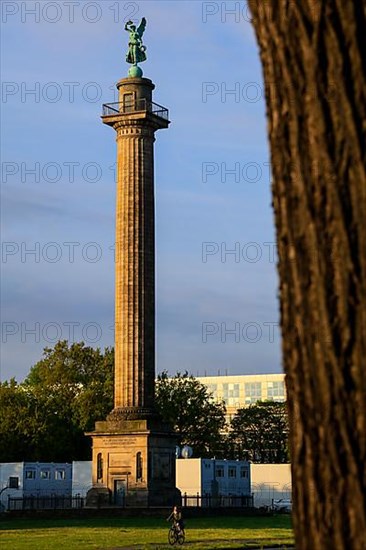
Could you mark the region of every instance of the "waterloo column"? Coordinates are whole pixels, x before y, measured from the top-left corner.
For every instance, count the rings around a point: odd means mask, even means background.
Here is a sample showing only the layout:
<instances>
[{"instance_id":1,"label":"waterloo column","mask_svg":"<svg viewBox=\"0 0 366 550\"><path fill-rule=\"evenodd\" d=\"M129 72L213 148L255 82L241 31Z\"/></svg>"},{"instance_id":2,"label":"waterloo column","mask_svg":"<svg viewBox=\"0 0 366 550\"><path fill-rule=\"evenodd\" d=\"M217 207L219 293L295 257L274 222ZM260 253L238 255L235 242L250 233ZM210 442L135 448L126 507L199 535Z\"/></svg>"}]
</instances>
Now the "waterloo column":
<instances>
[{"instance_id":1,"label":"waterloo column","mask_svg":"<svg viewBox=\"0 0 366 550\"><path fill-rule=\"evenodd\" d=\"M119 104L124 112L103 117L103 122L112 126L117 131L117 196L116 219L116 263L115 296L115 385L114 414L139 416L151 413L153 408L155 369L155 218L154 207L154 131L168 126L167 111L162 109L156 114L158 107L153 113L152 102L152 91L154 87L151 81L145 78L128 78L118 82L119 94Z\"/></svg>"},{"instance_id":2,"label":"waterloo column","mask_svg":"<svg viewBox=\"0 0 366 550\"><path fill-rule=\"evenodd\" d=\"M89 434L93 441L93 487L88 494L88 505L114 504L118 506L129 505L170 505L177 497L175 486L175 436L161 421L154 408L155 364L155 227L154 196L154 151L155 131L169 126L168 110L152 101L152 93L155 87L151 80L143 77L138 63L147 59L141 38L147 22L144 18L137 30L131 21L125 25L131 36L126 60L132 64L128 76L117 83L119 102L103 105L102 122L116 130L117 153L116 243L115 260L115 365L114 408L105 421L96 423L95 431Z\"/></svg>"}]
</instances>

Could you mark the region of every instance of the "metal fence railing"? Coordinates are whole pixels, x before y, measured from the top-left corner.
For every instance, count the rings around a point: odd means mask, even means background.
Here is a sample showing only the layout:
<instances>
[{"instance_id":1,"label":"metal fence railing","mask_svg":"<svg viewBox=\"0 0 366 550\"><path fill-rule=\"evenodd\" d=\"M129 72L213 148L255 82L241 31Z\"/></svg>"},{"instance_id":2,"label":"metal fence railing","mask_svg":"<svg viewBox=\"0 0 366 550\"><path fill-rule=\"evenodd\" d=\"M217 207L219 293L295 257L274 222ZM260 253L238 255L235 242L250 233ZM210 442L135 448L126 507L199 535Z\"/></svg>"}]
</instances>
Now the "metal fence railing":
<instances>
[{"instance_id":1,"label":"metal fence railing","mask_svg":"<svg viewBox=\"0 0 366 550\"><path fill-rule=\"evenodd\" d=\"M220 495L214 496L209 494L205 495L201 495L198 493L195 495L187 495L185 492L182 496L182 507L214 507L231 508L236 507L249 508L253 508L253 495Z\"/></svg>"},{"instance_id":2,"label":"metal fence railing","mask_svg":"<svg viewBox=\"0 0 366 550\"><path fill-rule=\"evenodd\" d=\"M8 496L8 511L36 510L79 509L84 508L86 499L80 496L36 496L16 497ZM197 495L187 495L185 492L181 497L181 506L185 508L191 507L214 508L253 508L253 495L234 495L226 496L220 495L216 496L195 494ZM129 502L128 495L123 501L118 503L117 507L133 507L137 505ZM103 504L97 504L97 508L104 507Z\"/></svg>"},{"instance_id":3,"label":"metal fence railing","mask_svg":"<svg viewBox=\"0 0 366 550\"><path fill-rule=\"evenodd\" d=\"M38 496L14 497L8 496L8 511L23 510L44 510L67 509L75 508L80 509L84 507L84 500L82 497L62 496Z\"/></svg>"}]
</instances>

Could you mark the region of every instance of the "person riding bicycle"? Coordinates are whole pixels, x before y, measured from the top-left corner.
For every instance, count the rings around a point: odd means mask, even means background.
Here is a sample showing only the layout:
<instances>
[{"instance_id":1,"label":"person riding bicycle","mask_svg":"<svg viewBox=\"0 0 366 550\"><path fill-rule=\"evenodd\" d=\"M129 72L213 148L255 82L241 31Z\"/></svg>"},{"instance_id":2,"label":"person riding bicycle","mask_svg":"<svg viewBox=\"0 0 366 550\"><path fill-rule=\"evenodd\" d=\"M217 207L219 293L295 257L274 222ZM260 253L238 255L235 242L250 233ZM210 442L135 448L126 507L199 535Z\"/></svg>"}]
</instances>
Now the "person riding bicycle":
<instances>
[{"instance_id":1,"label":"person riding bicycle","mask_svg":"<svg viewBox=\"0 0 366 550\"><path fill-rule=\"evenodd\" d=\"M167 521L173 520L172 525L173 527L177 528L178 532L178 534L182 532L184 528L184 523L182 517L182 513L180 509L175 505L171 513L167 519Z\"/></svg>"}]
</instances>

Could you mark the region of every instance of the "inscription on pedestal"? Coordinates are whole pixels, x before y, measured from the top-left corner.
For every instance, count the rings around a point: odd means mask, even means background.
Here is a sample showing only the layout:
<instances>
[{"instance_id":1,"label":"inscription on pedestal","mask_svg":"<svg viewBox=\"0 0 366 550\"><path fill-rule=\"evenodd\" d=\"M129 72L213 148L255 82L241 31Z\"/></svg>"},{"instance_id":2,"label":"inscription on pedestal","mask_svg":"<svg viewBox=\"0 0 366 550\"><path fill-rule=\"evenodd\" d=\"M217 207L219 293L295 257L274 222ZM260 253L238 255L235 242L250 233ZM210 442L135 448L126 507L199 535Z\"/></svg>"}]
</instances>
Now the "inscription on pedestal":
<instances>
[{"instance_id":1,"label":"inscription on pedestal","mask_svg":"<svg viewBox=\"0 0 366 550\"><path fill-rule=\"evenodd\" d=\"M113 439L109 438L103 438L99 439L100 443L100 446L106 447L111 446L111 445L120 447L123 446L130 447L138 445L140 439L132 437L128 436L129 437L113 437Z\"/></svg>"}]
</instances>

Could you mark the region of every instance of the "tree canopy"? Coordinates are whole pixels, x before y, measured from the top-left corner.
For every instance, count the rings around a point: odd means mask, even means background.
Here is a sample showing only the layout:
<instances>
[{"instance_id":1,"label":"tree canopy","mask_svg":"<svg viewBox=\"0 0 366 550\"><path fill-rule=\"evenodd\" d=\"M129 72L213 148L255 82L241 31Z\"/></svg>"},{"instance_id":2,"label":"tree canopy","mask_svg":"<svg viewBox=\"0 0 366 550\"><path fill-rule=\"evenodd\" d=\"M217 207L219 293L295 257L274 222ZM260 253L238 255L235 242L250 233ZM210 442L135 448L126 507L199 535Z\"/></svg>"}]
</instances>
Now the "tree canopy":
<instances>
[{"instance_id":1,"label":"tree canopy","mask_svg":"<svg viewBox=\"0 0 366 550\"><path fill-rule=\"evenodd\" d=\"M246 408L240 409L238 411L232 420L229 438L232 444L233 458L251 460L252 462L267 463L280 463L289 462L288 449L288 420L286 407L286 403L282 403L271 401L260 401Z\"/></svg>"},{"instance_id":2,"label":"tree canopy","mask_svg":"<svg viewBox=\"0 0 366 550\"><path fill-rule=\"evenodd\" d=\"M14 379L0 384L0 462L21 461L55 461L89 460L91 455L91 439L85 436L85 431L93 431L96 420L104 420L113 408L114 350L107 347L104 351L88 347L82 342L69 345L66 341L59 341L53 349L45 348L42 359L33 366L24 382L19 385ZM248 458L257 462L287 462L287 418L285 405L281 403L265 402L238 411L229 428L225 421L226 408L224 402L217 402L206 386L186 372L170 378L165 371L156 379L156 407L162 419L176 431L180 446L191 445L195 457L238 458Z\"/></svg>"},{"instance_id":3,"label":"tree canopy","mask_svg":"<svg viewBox=\"0 0 366 550\"><path fill-rule=\"evenodd\" d=\"M180 445L188 445L192 447L194 456L204 457L221 456L223 452L224 437L222 433L225 425L225 415L226 409L223 402L215 402L207 387L192 376L187 373L178 373L172 378L168 378L168 373L164 372L158 376L156 384L156 406L162 417L177 432Z\"/></svg>"},{"instance_id":4,"label":"tree canopy","mask_svg":"<svg viewBox=\"0 0 366 550\"><path fill-rule=\"evenodd\" d=\"M41 461L65 461L90 459L90 442L83 432L94 429L94 421L104 419L113 407L113 377L114 355L113 350L108 348L103 351L85 346L82 342L69 345L65 340L57 343L53 349L45 348L43 358L32 367L28 376L21 385L14 380L0 384L0 461L36 460Z\"/></svg>"},{"instance_id":5,"label":"tree canopy","mask_svg":"<svg viewBox=\"0 0 366 550\"><path fill-rule=\"evenodd\" d=\"M43 428L42 424L36 421L38 410L35 400L32 395L28 392L13 379L0 383L0 461L18 461L31 456L29 450L33 440L43 436Z\"/></svg>"}]
</instances>

